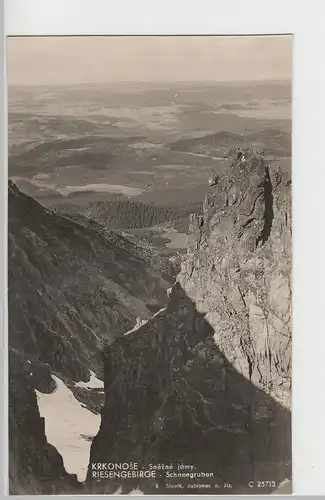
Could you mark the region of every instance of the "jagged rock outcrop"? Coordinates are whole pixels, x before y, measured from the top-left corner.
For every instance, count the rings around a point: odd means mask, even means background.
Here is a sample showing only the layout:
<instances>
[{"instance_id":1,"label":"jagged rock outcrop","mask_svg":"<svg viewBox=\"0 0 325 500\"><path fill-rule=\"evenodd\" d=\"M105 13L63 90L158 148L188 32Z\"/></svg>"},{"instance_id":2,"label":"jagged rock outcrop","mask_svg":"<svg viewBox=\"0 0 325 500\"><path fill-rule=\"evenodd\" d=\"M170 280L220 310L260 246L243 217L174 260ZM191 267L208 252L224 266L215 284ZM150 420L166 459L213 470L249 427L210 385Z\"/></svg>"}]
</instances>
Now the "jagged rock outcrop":
<instances>
[{"instance_id":1,"label":"jagged rock outcrop","mask_svg":"<svg viewBox=\"0 0 325 500\"><path fill-rule=\"evenodd\" d=\"M192 215L188 255L178 278L184 289L214 329L216 342L231 364L250 381L270 394L287 407L290 407L291 393L291 211L290 180L280 171L269 170L261 156L250 150L245 150L239 159L237 154L228 169L209 190L204 202L203 221Z\"/></svg>"},{"instance_id":2,"label":"jagged rock outcrop","mask_svg":"<svg viewBox=\"0 0 325 500\"><path fill-rule=\"evenodd\" d=\"M291 256L290 187L279 172L269 172L261 156L245 151L244 159L235 157L227 169L210 187L204 203L203 218L192 217L189 251L178 280L170 292L168 307L136 330L118 339L105 352L105 402L100 429L92 444L86 491L111 494L120 486L125 493L136 487L147 493L175 493L174 487L181 481L182 486L176 493L188 494L195 492L188 484L198 483L211 484L202 493L260 493L257 482L269 478L263 493L272 491L291 474L290 393L291 382L290 277ZM193 465L196 472L213 473L213 478L184 480L166 476L166 471L160 471L155 479L102 479L93 477L92 464L105 463L137 462L140 469L147 469L150 464L173 464L175 473L179 463ZM230 490L219 490L215 485L222 486L225 482L233 484Z\"/></svg>"}]
</instances>

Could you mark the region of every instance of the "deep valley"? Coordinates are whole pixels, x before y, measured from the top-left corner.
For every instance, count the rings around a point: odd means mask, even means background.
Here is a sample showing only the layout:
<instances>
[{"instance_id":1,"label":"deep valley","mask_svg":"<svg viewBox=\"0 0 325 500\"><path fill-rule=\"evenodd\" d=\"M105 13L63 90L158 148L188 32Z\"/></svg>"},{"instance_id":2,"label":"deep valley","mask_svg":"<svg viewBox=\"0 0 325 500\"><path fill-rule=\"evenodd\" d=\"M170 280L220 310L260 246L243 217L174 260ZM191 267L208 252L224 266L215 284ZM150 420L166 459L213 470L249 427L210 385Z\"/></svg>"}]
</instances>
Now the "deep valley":
<instances>
[{"instance_id":1,"label":"deep valley","mask_svg":"<svg viewBox=\"0 0 325 500\"><path fill-rule=\"evenodd\" d=\"M271 480L263 493L274 493L282 483L291 484L291 90L289 82L191 83L80 85L41 87L12 86L9 91L8 275L9 327L9 481L10 494L168 494L219 493L215 484L232 484L222 494L260 493L259 488L247 486L263 477ZM195 471L212 474L211 479L184 481L159 471L154 479L117 477L100 480L92 474L92 463L137 463L140 470L147 470L150 464L189 464Z\"/></svg>"}]
</instances>

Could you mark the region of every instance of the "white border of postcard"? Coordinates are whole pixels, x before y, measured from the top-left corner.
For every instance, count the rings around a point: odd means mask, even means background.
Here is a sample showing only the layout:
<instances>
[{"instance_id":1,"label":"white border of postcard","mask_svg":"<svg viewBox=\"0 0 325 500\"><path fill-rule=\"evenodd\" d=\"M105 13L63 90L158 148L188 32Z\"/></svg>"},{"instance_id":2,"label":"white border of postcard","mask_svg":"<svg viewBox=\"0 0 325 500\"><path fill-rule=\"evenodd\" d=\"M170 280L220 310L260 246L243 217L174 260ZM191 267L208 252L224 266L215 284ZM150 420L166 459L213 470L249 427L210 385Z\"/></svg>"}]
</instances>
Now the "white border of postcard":
<instances>
[{"instance_id":1,"label":"white border of postcard","mask_svg":"<svg viewBox=\"0 0 325 500\"><path fill-rule=\"evenodd\" d=\"M5 34L12 36L63 35L192 35L271 34L294 33L293 97L293 253L294 257L293 274L293 481L294 494L325 494L325 427L324 423L325 405L324 375L325 359L325 269L324 261L325 247L324 225L325 209L325 123L325 64L322 49L325 37L324 22L325 3L320 0L299 1L295 0L273 0L269 2L261 0L226 0L222 2L209 0L119 0L115 2L107 0L6 0ZM2 232L1 247L1 316L5 345L7 332L6 319L7 260L6 255L7 229L7 160L6 93L0 104L3 129L1 136L2 166L1 170L2 203L1 228ZM3 416L7 411L6 388L6 355L1 367L4 395L1 399L4 404ZM3 442L7 443L6 424L3 428ZM6 87L2 74L2 88Z\"/></svg>"}]
</instances>

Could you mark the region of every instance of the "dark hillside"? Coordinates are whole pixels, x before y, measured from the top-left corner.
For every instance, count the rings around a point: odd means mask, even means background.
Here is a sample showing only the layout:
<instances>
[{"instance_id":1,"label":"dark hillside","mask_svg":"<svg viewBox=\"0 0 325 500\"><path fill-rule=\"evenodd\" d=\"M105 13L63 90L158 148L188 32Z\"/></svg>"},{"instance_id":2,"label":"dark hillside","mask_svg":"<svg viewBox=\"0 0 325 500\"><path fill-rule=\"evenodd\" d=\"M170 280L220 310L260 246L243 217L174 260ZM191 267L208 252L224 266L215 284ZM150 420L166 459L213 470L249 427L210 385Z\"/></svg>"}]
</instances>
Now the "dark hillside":
<instances>
[{"instance_id":1,"label":"dark hillside","mask_svg":"<svg viewBox=\"0 0 325 500\"><path fill-rule=\"evenodd\" d=\"M78 213L102 225L107 228L114 229L124 229L147 228L165 222L181 219L190 214L188 211L177 210L176 208L150 205L127 200L119 200L115 201L100 202L89 205L85 208L76 206L59 205L53 208L58 212L63 215L67 213Z\"/></svg>"},{"instance_id":2,"label":"dark hillside","mask_svg":"<svg viewBox=\"0 0 325 500\"><path fill-rule=\"evenodd\" d=\"M266 155L271 155L275 157L291 156L291 135L286 133L281 130L268 128L264 130L252 133L244 134L238 134L230 132L219 132L201 137L188 139L181 139L170 144L170 149L176 151L191 152L195 154L200 154L204 155L226 157L229 149L233 147L242 147L246 145L253 144L257 147L263 149Z\"/></svg>"}]
</instances>

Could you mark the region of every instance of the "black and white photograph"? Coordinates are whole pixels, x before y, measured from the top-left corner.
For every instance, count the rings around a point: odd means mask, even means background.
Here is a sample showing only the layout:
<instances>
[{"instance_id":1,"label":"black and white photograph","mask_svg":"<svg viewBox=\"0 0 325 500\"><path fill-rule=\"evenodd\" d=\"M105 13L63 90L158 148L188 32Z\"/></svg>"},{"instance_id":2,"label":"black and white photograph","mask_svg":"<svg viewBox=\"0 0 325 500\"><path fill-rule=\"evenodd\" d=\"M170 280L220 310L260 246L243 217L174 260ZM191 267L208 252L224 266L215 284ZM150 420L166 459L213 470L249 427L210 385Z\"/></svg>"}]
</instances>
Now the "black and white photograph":
<instances>
[{"instance_id":1,"label":"black and white photograph","mask_svg":"<svg viewBox=\"0 0 325 500\"><path fill-rule=\"evenodd\" d=\"M117 495L181 495L290 494L292 490L292 280L291 137L292 73L292 35L212 36L77 36L9 37L7 41L8 93L8 359L9 493L13 495Z\"/></svg>"}]
</instances>

